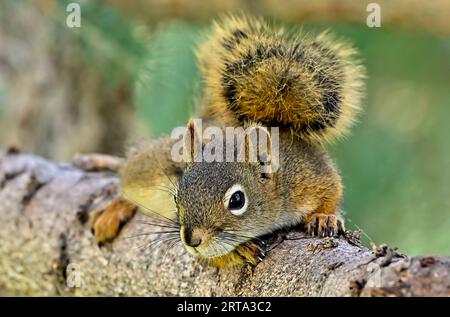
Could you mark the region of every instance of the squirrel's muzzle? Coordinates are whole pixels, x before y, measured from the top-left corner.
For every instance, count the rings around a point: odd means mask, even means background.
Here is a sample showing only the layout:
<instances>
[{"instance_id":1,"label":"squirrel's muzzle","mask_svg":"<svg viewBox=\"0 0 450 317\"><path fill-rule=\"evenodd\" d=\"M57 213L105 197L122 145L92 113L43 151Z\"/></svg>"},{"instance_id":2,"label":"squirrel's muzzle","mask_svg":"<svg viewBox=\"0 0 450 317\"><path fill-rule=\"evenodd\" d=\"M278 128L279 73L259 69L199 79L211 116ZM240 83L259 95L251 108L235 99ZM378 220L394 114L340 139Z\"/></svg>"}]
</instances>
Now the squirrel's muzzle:
<instances>
[{"instance_id":1,"label":"squirrel's muzzle","mask_svg":"<svg viewBox=\"0 0 450 317\"><path fill-rule=\"evenodd\" d=\"M182 240L187 246L195 248L201 245L203 237L204 237L205 233L201 228L193 228L189 226L183 226L181 229L181 234Z\"/></svg>"}]
</instances>

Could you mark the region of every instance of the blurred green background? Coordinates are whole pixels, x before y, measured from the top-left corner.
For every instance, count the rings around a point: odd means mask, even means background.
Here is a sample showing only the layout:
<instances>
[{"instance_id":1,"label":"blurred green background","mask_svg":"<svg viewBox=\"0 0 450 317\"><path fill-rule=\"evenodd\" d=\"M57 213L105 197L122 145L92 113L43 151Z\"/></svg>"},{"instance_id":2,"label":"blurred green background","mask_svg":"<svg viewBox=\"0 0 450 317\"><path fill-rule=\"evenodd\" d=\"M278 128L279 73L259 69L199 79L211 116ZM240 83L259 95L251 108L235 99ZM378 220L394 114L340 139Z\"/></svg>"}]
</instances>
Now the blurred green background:
<instances>
[{"instance_id":1,"label":"blurred green background","mask_svg":"<svg viewBox=\"0 0 450 317\"><path fill-rule=\"evenodd\" d=\"M3 22L0 36L10 41L18 41L24 50L29 44L25 35L27 16L31 15L44 21L42 29L52 34L46 44L50 48L40 52L51 60L47 70L22 69L15 55L0 46L0 57L4 60L0 82L0 142L4 144L17 143L22 147L53 159L68 159L76 152L96 151L120 154L125 140L170 132L173 127L183 125L188 117L194 113L196 92L200 89L193 49L210 25L209 19L166 19L149 24L103 1L94 3L82 0L82 28L70 29L63 26L67 1L47 1L39 7L26 2L7 1L0 6L3 11ZM362 228L366 239L399 247L400 251L412 255L450 255L450 144L449 140L450 100L450 38L441 34L386 25L380 28L369 28L363 23L350 23L336 19L336 21L307 21L302 24L305 31L318 32L328 29L354 43L367 69L367 97L364 103L364 110L351 136L329 147L342 172L346 189L344 206L348 228ZM24 128L23 118L38 101L24 101L14 96L27 93L23 85L24 77L38 77L28 85L41 85L39 71L46 73L50 69L57 78L44 88L59 91L58 85L67 84L64 89L75 93L66 97L59 97L50 115ZM70 133L82 141L74 144L64 152L49 148L48 144L58 144L58 126L45 130L42 138L35 140L37 132L54 123L55 115L71 111L77 113L63 129L73 128ZM53 56L68 56L69 62L51 64ZM95 111L97 121L91 121L93 108L107 98L108 102ZM14 27L15 19L24 14L22 29ZM49 99L58 98L58 93L42 97L47 107ZM87 78L97 78L96 85L84 84ZM125 126L119 137L114 136L120 125ZM60 80L62 68L70 70L63 73L66 81ZM101 134L96 143L85 143ZM63 107L66 102L72 106L69 110ZM5 10L15 11L6 17ZM290 21L288 27L299 25ZM33 48L30 52L39 52L39 48ZM13 127L21 126L16 134ZM87 94L92 97L78 97Z\"/></svg>"}]
</instances>

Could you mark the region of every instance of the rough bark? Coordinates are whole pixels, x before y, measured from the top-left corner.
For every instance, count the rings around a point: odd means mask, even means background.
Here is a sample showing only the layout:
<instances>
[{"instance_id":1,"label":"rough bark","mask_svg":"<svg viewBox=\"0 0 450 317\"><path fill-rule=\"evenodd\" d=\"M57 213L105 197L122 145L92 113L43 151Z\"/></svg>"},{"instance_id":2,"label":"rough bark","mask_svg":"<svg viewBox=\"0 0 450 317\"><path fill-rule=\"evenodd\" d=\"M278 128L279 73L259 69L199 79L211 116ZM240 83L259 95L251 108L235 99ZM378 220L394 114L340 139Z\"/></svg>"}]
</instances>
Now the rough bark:
<instances>
[{"instance_id":1,"label":"rough bark","mask_svg":"<svg viewBox=\"0 0 450 317\"><path fill-rule=\"evenodd\" d=\"M90 212L109 200L118 184L116 175L103 172L86 172L68 164L55 164L33 155L20 153L13 149L5 150L0 149L0 295L117 295L244 296L362 296L385 295L450 295L450 259L443 257L414 257L402 256L388 248L380 248L375 253L363 246L350 234L343 238L322 239L305 237L300 233L293 233L286 236L284 240L270 251L265 259L253 269L249 268L216 269L197 260L183 250L181 245L170 248L163 244L147 248L138 248L143 245L148 245L154 237L145 236L128 239L123 238L151 230L136 221L146 216L138 214L123 229L119 238L111 244L100 247L95 243L90 228ZM81 276L81 286L73 288L67 286L68 281L76 282L72 268Z\"/></svg>"}]
</instances>

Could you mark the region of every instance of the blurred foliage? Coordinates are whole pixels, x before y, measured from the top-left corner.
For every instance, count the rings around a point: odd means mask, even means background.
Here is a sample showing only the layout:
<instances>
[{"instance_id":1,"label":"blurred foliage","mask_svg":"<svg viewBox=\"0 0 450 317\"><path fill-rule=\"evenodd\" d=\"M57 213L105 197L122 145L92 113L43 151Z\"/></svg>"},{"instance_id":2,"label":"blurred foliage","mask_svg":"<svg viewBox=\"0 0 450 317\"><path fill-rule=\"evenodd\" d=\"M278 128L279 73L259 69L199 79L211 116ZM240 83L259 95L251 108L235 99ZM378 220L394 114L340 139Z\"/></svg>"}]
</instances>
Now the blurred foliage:
<instances>
[{"instance_id":1,"label":"blurred foliage","mask_svg":"<svg viewBox=\"0 0 450 317\"><path fill-rule=\"evenodd\" d=\"M101 1L85 1L82 5L82 27L69 29L73 32L77 34L80 42L82 57L88 63L93 61L97 62L102 61L100 65L96 64L97 69L102 73L111 85L115 84L121 80L120 76L125 68L131 74L136 75L138 66L142 63L142 59L147 57L146 44L147 35L148 30L142 30L115 10L101 3ZM53 17L55 23L60 23L60 21L65 19L67 14L66 10L67 4L74 2L70 0L56 1L57 7L55 11L56 13Z\"/></svg>"},{"instance_id":2,"label":"blurred foliage","mask_svg":"<svg viewBox=\"0 0 450 317\"><path fill-rule=\"evenodd\" d=\"M341 24L306 24L303 29L314 32L327 29L355 43L368 70L367 95L364 111L351 136L329 147L341 170L346 188L344 206L348 227L354 229L360 226L366 236L378 244L385 242L411 255L426 254L450 255L450 145L448 140L450 112L450 39L424 34L418 34L386 28L372 29ZM194 113L195 97L200 82L195 63L193 49L207 26L174 22L160 24L152 31L129 23L117 12L101 4L86 2L87 7L83 7L83 26L77 31L84 42L86 63L90 62L89 54L104 55L105 60L121 64L130 64L129 69L134 79L134 98L136 110L136 125L142 125L148 128L148 134L157 135L170 132L173 127L184 124L187 118ZM100 67L101 71L107 71L106 77L114 81L116 74L113 67ZM92 67L97 67L98 58L93 58ZM7 92L0 91L0 102L3 97Z\"/></svg>"},{"instance_id":3,"label":"blurred foliage","mask_svg":"<svg viewBox=\"0 0 450 317\"><path fill-rule=\"evenodd\" d=\"M200 32L197 27L178 22L167 25L163 25L157 30L149 43L147 57L142 67L136 89L136 103L138 114L153 133L158 134L170 132L173 127L185 124L188 117L194 115L195 109L194 97L197 93L200 79L196 66L193 48L198 41Z\"/></svg>"},{"instance_id":4,"label":"blurred foliage","mask_svg":"<svg viewBox=\"0 0 450 317\"><path fill-rule=\"evenodd\" d=\"M450 144L448 140L448 121L450 117L450 92L448 88L450 81L450 40L420 34L413 34L383 28L378 30L335 27L336 32L352 39L359 49L368 69L368 91L365 110L358 125L349 139L333 148L343 173L346 188L345 207L352 222L358 225L377 242L387 242L410 254L450 254L450 178Z\"/></svg>"}]
</instances>

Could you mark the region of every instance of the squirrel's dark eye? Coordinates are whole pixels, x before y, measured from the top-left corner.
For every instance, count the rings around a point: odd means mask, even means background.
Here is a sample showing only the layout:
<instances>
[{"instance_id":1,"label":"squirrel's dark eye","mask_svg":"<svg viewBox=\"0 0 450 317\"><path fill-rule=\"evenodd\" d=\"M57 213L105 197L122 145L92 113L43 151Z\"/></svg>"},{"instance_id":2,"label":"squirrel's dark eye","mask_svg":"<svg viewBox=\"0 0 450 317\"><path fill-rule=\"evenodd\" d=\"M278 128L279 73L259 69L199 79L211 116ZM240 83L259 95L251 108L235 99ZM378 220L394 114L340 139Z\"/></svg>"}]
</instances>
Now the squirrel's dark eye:
<instances>
[{"instance_id":1,"label":"squirrel's dark eye","mask_svg":"<svg viewBox=\"0 0 450 317\"><path fill-rule=\"evenodd\" d=\"M230 209L236 210L234 209L240 209L244 207L245 203L245 196L243 192L241 191L235 191L237 192L233 193L229 200L229 204L228 207Z\"/></svg>"},{"instance_id":2,"label":"squirrel's dark eye","mask_svg":"<svg viewBox=\"0 0 450 317\"><path fill-rule=\"evenodd\" d=\"M239 184L235 184L227 190L224 199L224 203L225 209L229 210L233 215L239 216L243 214L246 210L248 205L247 198L244 188Z\"/></svg>"}]
</instances>

